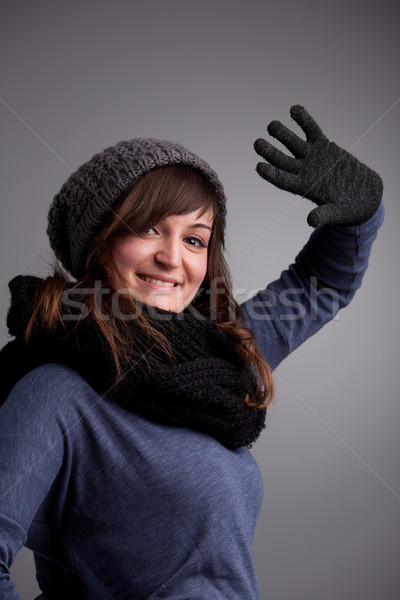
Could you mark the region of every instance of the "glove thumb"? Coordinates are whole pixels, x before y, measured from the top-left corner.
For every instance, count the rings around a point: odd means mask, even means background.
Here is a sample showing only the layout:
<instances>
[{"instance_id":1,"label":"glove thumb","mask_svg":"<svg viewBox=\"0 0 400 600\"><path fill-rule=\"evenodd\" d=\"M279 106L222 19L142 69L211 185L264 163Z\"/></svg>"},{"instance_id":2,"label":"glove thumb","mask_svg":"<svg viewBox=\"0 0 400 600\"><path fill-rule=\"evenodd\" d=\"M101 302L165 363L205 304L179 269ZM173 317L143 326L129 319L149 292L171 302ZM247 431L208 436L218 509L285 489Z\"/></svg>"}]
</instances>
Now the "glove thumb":
<instances>
[{"instance_id":1,"label":"glove thumb","mask_svg":"<svg viewBox=\"0 0 400 600\"><path fill-rule=\"evenodd\" d=\"M338 223L342 222L343 218L342 215L338 214L338 210L337 206L333 203L329 203L322 205L315 208L310 212L307 218L307 221L310 226L316 228L329 223L331 224Z\"/></svg>"}]
</instances>

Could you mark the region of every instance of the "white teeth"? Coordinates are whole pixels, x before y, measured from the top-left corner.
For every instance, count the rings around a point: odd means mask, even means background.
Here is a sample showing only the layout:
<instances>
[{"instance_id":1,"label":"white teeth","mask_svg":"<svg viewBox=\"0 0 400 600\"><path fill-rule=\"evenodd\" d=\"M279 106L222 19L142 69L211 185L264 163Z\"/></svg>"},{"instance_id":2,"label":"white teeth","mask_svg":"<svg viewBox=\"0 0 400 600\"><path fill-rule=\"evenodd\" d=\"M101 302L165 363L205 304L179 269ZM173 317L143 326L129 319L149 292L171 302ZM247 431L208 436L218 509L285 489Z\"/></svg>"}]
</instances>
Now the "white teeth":
<instances>
[{"instance_id":1,"label":"white teeth","mask_svg":"<svg viewBox=\"0 0 400 600\"><path fill-rule=\"evenodd\" d=\"M169 282L163 281L153 278L146 276L142 276L142 280L143 278L146 282L164 286L168 287L172 287L176 284L173 282Z\"/></svg>"}]
</instances>

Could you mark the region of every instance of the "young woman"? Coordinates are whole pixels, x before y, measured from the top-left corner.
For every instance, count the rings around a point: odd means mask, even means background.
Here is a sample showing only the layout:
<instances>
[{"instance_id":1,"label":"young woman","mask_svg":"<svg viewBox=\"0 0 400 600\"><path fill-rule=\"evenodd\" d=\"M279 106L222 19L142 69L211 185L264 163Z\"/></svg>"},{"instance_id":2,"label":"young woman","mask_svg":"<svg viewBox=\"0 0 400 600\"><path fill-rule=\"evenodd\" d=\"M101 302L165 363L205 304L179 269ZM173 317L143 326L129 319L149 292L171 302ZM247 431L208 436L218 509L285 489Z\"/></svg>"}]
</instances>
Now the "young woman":
<instances>
[{"instance_id":1,"label":"young woman","mask_svg":"<svg viewBox=\"0 0 400 600\"><path fill-rule=\"evenodd\" d=\"M316 229L295 261L281 277L240 307L235 301L223 253L226 201L222 185L209 165L178 144L151 139L124 141L94 156L66 181L50 208L48 230L51 246L61 264L47 280L19 276L10 282L12 301L7 323L13 339L0 353L2 405L0 424L0 598L18 599L8 568L23 544L34 551L39 585L45 599L84 598L90 600L127 599L256 600L259 596L251 549L253 535L262 500L262 481L249 449L264 428L266 407L273 397L272 371L286 356L348 304L361 283L372 244L383 217L381 180L378 175L327 139L303 107L294 106L290 113L307 135L304 141L278 122L271 123L267 131L285 145L293 156L286 155L265 140L257 140L255 147L264 160L257 167L259 174L275 185L313 200L317 205L307 220Z\"/></svg>"}]
</instances>

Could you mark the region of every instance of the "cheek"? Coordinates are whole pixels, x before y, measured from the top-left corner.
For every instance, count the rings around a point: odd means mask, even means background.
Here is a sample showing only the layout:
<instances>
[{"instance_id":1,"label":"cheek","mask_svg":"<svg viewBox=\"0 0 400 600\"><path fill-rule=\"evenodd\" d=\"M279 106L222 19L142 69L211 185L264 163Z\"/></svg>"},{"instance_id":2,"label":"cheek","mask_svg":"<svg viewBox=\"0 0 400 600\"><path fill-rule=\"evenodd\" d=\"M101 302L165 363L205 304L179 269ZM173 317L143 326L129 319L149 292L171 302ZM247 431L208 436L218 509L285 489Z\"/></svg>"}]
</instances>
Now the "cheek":
<instances>
[{"instance_id":1,"label":"cheek","mask_svg":"<svg viewBox=\"0 0 400 600\"><path fill-rule=\"evenodd\" d=\"M207 260L207 256L200 261L198 265L196 265L196 277L195 275L196 282L199 286L201 284L205 277L207 272L207 267L208 263Z\"/></svg>"},{"instance_id":2,"label":"cheek","mask_svg":"<svg viewBox=\"0 0 400 600\"><path fill-rule=\"evenodd\" d=\"M140 260L141 252L141 246L143 246L140 241L135 238L124 238L116 240L113 249L113 255L115 263L117 267L132 267Z\"/></svg>"}]
</instances>

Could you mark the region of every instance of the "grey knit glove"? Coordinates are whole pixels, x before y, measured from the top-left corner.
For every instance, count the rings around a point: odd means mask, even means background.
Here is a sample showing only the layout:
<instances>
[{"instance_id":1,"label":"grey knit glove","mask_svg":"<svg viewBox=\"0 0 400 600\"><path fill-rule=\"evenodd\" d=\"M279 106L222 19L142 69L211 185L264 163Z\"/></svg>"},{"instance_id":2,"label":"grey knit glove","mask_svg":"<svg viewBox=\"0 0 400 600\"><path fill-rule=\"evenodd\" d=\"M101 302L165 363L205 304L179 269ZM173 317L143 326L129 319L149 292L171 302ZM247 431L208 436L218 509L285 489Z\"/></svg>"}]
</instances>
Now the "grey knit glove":
<instances>
[{"instance_id":1,"label":"grey knit glove","mask_svg":"<svg viewBox=\"0 0 400 600\"><path fill-rule=\"evenodd\" d=\"M318 206L309 213L307 220L309 225L315 228L328 223L335 224L358 225L367 221L376 211L381 201L383 186L380 176L359 161L349 153L327 139L320 128L303 107L295 104L290 111L292 117L304 131L307 141L303 140L278 121L272 121L267 128L269 134L281 142L294 156L288 156L262 138L255 141L254 148L267 162L258 163L257 172L265 179L281 189L300 195L315 202Z\"/></svg>"}]
</instances>

